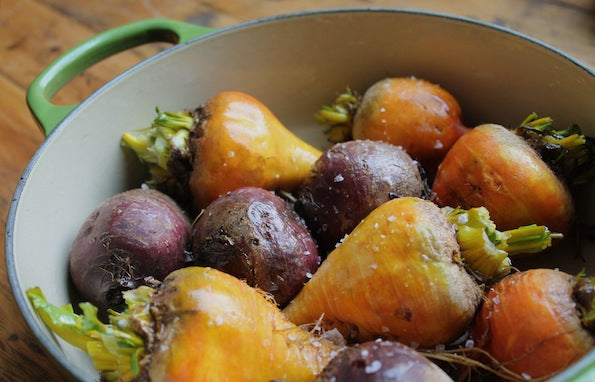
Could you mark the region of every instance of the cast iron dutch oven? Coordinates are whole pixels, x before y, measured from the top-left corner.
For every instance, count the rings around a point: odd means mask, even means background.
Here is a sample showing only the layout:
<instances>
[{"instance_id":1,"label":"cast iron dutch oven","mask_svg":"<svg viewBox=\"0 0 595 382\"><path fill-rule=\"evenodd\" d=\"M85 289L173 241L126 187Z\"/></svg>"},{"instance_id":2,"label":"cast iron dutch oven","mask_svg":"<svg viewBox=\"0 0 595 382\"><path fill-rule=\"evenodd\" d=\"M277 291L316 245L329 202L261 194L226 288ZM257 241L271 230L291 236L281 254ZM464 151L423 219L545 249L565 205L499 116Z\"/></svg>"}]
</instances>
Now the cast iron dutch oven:
<instances>
[{"instance_id":1,"label":"cast iron dutch oven","mask_svg":"<svg viewBox=\"0 0 595 382\"><path fill-rule=\"evenodd\" d=\"M221 90L244 91L258 98L301 138L323 149L327 144L323 132L313 119L313 113L346 86L362 92L375 81L390 76L416 76L439 84L453 93L463 107L466 126L472 126L484 122L515 126L531 111L553 117L559 127L578 123L587 135L595 136L595 76L593 71L565 54L544 44L509 30L464 18L432 13L391 9L339 9L294 14L258 20L219 30L163 19L147 20L119 27L96 36L69 51L53 63L31 84L28 94L28 105L47 137L28 165L18 186L10 209L6 232L6 257L10 282L17 302L27 323L44 348L73 379L88 380L99 378L86 355L53 336L38 318L25 297L25 289L38 285L53 304L71 302L68 273L69 249L82 222L99 203L111 195L139 185L143 174L136 159L119 146L122 132L150 125L156 107L173 111L195 107ZM48 100L70 79L97 61L134 46L153 41L169 41L177 44L137 65L111 81L78 105L56 106ZM540 257L532 266L556 267L575 274L582 268L595 275L594 248L592 243L583 243L582 253L587 255L586 263L567 253L572 249L561 246L550 255ZM559 380L594 377L595 352L592 352L559 376ZM595 189L591 188L577 201L582 218L590 224L595 222Z\"/></svg>"}]
</instances>

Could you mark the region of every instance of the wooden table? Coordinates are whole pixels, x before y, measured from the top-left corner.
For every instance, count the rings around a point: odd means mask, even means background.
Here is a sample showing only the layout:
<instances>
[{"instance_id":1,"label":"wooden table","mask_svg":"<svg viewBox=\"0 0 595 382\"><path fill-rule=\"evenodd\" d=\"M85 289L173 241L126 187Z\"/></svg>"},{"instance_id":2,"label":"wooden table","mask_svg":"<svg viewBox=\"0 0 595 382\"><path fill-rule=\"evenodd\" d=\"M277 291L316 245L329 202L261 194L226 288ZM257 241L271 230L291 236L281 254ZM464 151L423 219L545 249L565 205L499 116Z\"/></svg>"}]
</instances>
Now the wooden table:
<instances>
[{"instance_id":1,"label":"wooden table","mask_svg":"<svg viewBox=\"0 0 595 382\"><path fill-rule=\"evenodd\" d=\"M538 39L574 57L595 70L595 3L591 0L497 0L491 1L461 0L449 2L438 0L422 0L414 2L403 0L303 0L299 1L279 0L244 0L206 1L158 0L137 2L121 0L99 1L53 0L0 0L0 34L1 38L0 85L0 204L1 227L5 227L7 213L17 181L29 160L44 138L29 112L25 102L25 92L34 77L55 58L77 43L101 31L126 23L145 18L160 17L182 20L211 27L219 28L258 18L299 11L340 7L391 7L412 8L461 15L504 26ZM26 326L13 299L6 275L5 261L0 266L0 381L59 381L63 379ZM53 101L58 104L67 104L79 102L100 86L127 68L158 51L161 46L148 46L119 54L95 66L79 76L57 94ZM4 248L4 233L0 239Z\"/></svg>"}]
</instances>

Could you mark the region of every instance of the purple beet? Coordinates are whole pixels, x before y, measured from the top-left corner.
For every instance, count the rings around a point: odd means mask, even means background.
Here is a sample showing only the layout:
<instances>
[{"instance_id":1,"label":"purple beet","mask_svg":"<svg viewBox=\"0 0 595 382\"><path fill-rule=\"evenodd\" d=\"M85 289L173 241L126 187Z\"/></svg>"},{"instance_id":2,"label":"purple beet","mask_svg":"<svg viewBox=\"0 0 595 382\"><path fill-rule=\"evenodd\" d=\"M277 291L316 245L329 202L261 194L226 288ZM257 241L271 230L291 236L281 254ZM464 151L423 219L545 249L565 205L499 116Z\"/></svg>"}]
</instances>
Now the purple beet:
<instances>
[{"instance_id":1,"label":"purple beet","mask_svg":"<svg viewBox=\"0 0 595 382\"><path fill-rule=\"evenodd\" d=\"M74 242L70 256L70 274L75 287L82 299L93 303L101 309L109 308L118 309L123 302L122 291L153 283L157 280L162 280L171 272L186 265L186 259L190 241L190 222L184 213L170 197L158 191L146 189L133 189L110 197L95 209L82 226Z\"/></svg>"},{"instance_id":2,"label":"purple beet","mask_svg":"<svg viewBox=\"0 0 595 382\"><path fill-rule=\"evenodd\" d=\"M257 287L273 296L278 305L283 306L298 293L318 267L319 259L316 244L302 219L293 210L289 204L271 191L253 187L243 187L221 196L209 205L195 223L192 236L192 254L197 265L213 267L246 281L250 286Z\"/></svg>"},{"instance_id":3,"label":"purple beet","mask_svg":"<svg viewBox=\"0 0 595 382\"><path fill-rule=\"evenodd\" d=\"M326 150L314 164L310 172L298 189L295 209L305 220L319 246L320 251L323 256L335 248L335 245L375 208L392 199L405 196L425 197L427 186L417 163L400 147L382 141L357 140L336 144Z\"/></svg>"}]
</instances>

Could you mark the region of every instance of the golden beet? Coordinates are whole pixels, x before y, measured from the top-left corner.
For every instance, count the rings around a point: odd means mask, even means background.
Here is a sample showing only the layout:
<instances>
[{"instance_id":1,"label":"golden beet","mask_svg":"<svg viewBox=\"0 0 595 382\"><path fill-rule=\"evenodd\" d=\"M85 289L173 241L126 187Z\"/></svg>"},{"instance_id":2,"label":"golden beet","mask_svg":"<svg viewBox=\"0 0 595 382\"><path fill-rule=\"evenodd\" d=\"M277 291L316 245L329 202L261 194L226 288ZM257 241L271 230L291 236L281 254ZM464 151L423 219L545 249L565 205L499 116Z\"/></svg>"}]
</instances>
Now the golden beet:
<instances>
[{"instance_id":1,"label":"golden beet","mask_svg":"<svg viewBox=\"0 0 595 382\"><path fill-rule=\"evenodd\" d=\"M337 328L361 341L382 337L396 339L403 343L429 347L450 342L460 336L472 319L482 295L481 289L461 265L455 231L435 204L415 197L404 197L391 200L372 211L336 249L330 253L314 275L298 295L283 311L289 319L298 325L315 322L321 317L325 325Z\"/></svg>"},{"instance_id":2,"label":"golden beet","mask_svg":"<svg viewBox=\"0 0 595 382\"><path fill-rule=\"evenodd\" d=\"M572 197L566 186L530 146L520 137L500 125L487 124L476 127L459 139L449 152L440 166L432 187L437 203L442 206L469 208L483 206L488 210L492 219L498 227L505 230L532 224L545 225L554 232L569 233L574 217L574 207Z\"/></svg>"},{"instance_id":3,"label":"golden beet","mask_svg":"<svg viewBox=\"0 0 595 382\"><path fill-rule=\"evenodd\" d=\"M312 381L341 347L295 325L286 319L269 297L261 291L250 287L243 281L215 269L202 267L188 267L172 272L158 288L143 287L123 292L128 308L122 313L110 312L110 324L103 324L97 318L97 309L88 303L80 303L83 315L75 314L71 305L57 307L48 303L38 287L28 290L27 295L42 319L56 334L89 354L95 366L105 381L216 381L220 382L285 380L290 381Z\"/></svg>"},{"instance_id":4,"label":"golden beet","mask_svg":"<svg viewBox=\"0 0 595 382\"><path fill-rule=\"evenodd\" d=\"M379 81L366 90L354 118L352 135L356 139L382 140L403 147L411 157L419 161L432 175L435 168L454 143L468 129L461 123L461 109L456 99L447 91L438 85L425 80L412 77L390 78Z\"/></svg>"},{"instance_id":5,"label":"golden beet","mask_svg":"<svg viewBox=\"0 0 595 382\"><path fill-rule=\"evenodd\" d=\"M250 95L235 91L217 93L194 111L172 112L157 111L157 116L150 127L125 133L122 137L122 145L135 151L141 162L147 164L151 176L147 183L174 197L184 205L199 211L220 195L232 190L246 186L260 187L270 190L281 189L290 191L302 181L321 152L299 138L286 128L267 107Z\"/></svg>"},{"instance_id":6,"label":"golden beet","mask_svg":"<svg viewBox=\"0 0 595 382\"><path fill-rule=\"evenodd\" d=\"M578 278L563 272L551 269L533 269L509 275L491 288L473 326L472 335L476 345L483 348L500 364L512 371L532 378L551 377L582 357L595 346L595 336L581 322L580 304L576 299L575 288ZM586 309L592 314L593 293ZM592 283L589 288L592 292Z\"/></svg>"},{"instance_id":7,"label":"golden beet","mask_svg":"<svg viewBox=\"0 0 595 382\"><path fill-rule=\"evenodd\" d=\"M157 315L157 344L152 350L148 373L152 380L185 381L238 381L275 380L306 381L313 380L331 358L338 346L315 336L288 321L265 295L232 276L210 268L192 267L173 272L164 282L162 287L153 300L153 310Z\"/></svg>"},{"instance_id":8,"label":"golden beet","mask_svg":"<svg viewBox=\"0 0 595 382\"><path fill-rule=\"evenodd\" d=\"M254 186L272 190L280 188L290 190L297 186L307 174L315 160L321 155L320 151L300 139L282 125L269 109L253 97L241 92L222 92L211 98L199 111L199 122L191 134L190 141L190 149L193 154L193 168L188 182L197 208L202 208L217 197L228 191L244 186Z\"/></svg>"}]
</instances>

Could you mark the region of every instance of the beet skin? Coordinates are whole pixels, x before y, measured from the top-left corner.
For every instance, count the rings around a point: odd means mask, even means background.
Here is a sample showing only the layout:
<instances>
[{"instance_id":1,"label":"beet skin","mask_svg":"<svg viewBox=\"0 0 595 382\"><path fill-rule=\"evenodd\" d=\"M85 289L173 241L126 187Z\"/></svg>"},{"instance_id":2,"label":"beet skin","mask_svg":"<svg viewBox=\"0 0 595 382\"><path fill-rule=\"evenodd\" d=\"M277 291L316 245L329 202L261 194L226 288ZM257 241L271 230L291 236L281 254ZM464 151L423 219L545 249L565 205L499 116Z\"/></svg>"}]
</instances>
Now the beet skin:
<instances>
[{"instance_id":1,"label":"beet skin","mask_svg":"<svg viewBox=\"0 0 595 382\"><path fill-rule=\"evenodd\" d=\"M375 208L392 199L405 196L425 197L427 186L422 176L419 165L400 147L380 141L357 140L336 144L328 149L315 163L311 171L298 190L298 200L295 207L297 212L303 217L318 243L320 252L328 252L334 249L335 245Z\"/></svg>"},{"instance_id":2,"label":"beet skin","mask_svg":"<svg viewBox=\"0 0 595 382\"><path fill-rule=\"evenodd\" d=\"M300 291L318 267L319 259L316 244L305 224L284 200L270 191L254 187L243 187L221 196L209 205L195 223L192 236L192 252L197 265L212 267L244 280L252 287L256 287L272 295L277 304L283 306Z\"/></svg>"},{"instance_id":3,"label":"beet skin","mask_svg":"<svg viewBox=\"0 0 595 382\"><path fill-rule=\"evenodd\" d=\"M164 279L170 272L185 265L190 236L190 224L187 217L171 198L158 191L146 189L133 189L110 197L95 209L82 226L74 242L70 256L70 274L75 287L83 300L91 302L101 309L110 308L116 309L124 302L120 292Z\"/></svg>"}]
</instances>

